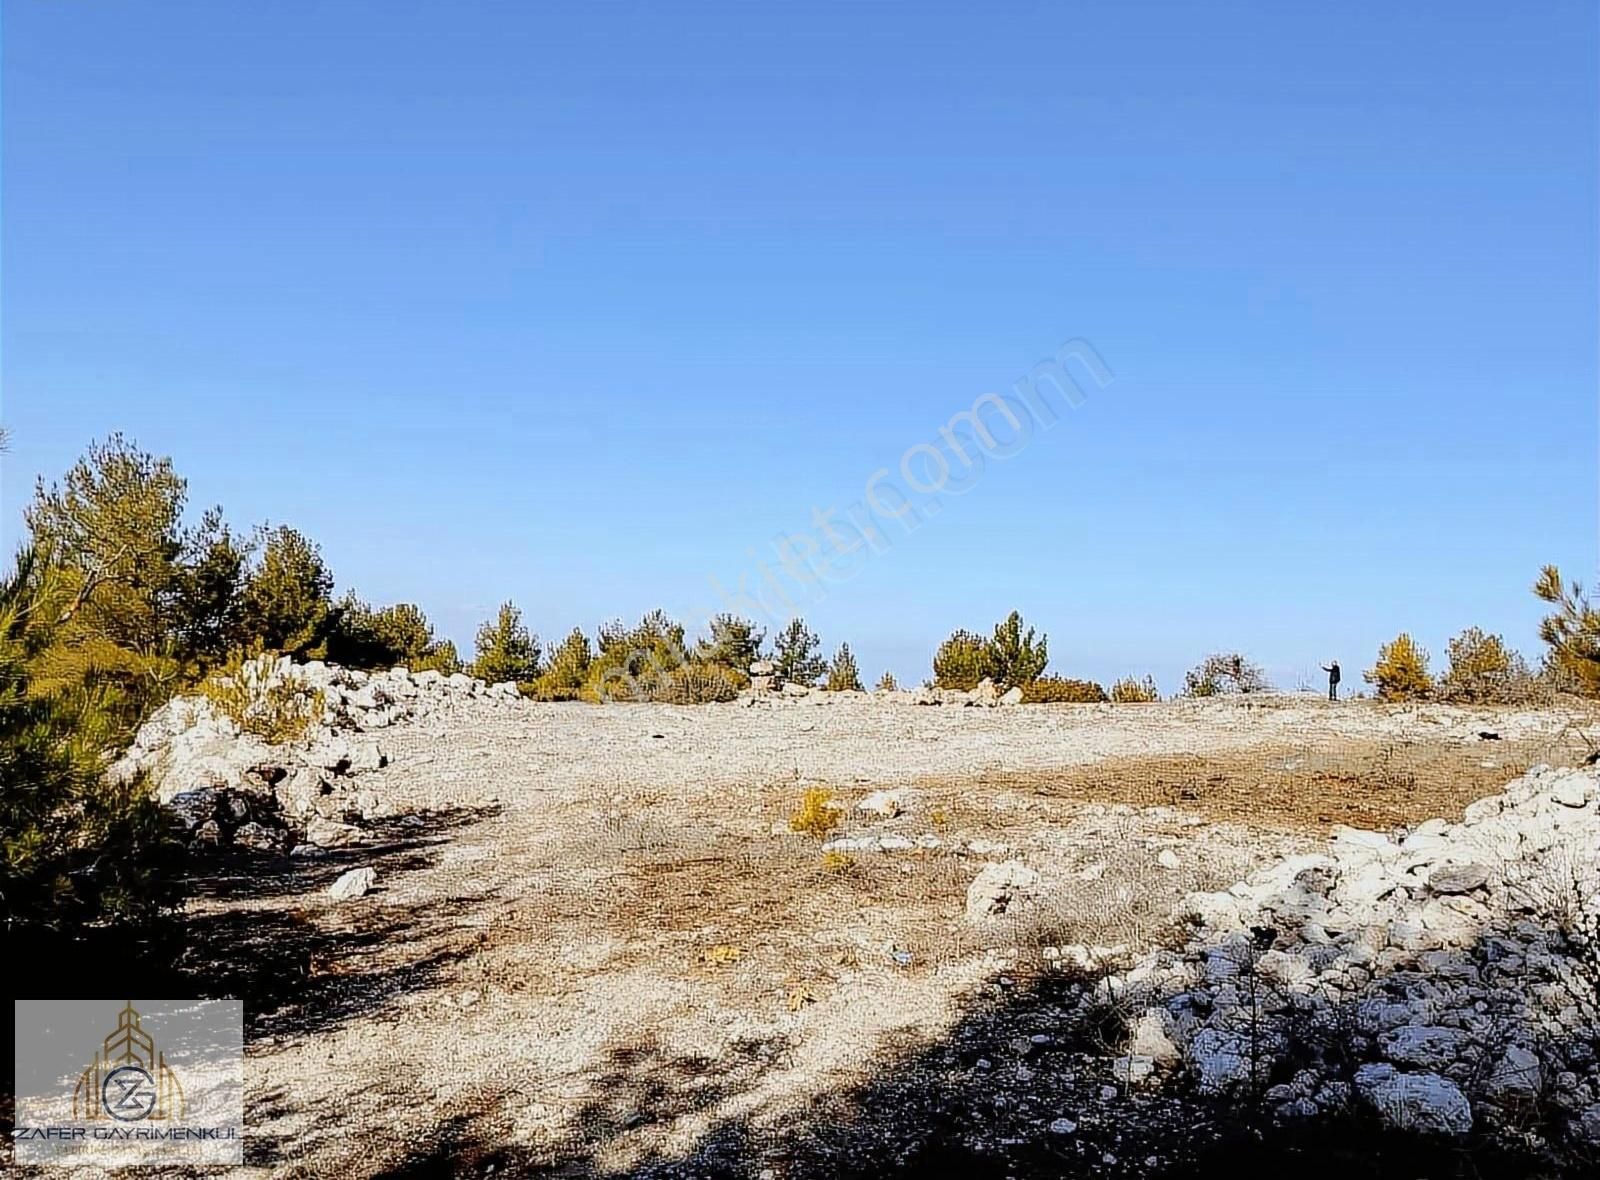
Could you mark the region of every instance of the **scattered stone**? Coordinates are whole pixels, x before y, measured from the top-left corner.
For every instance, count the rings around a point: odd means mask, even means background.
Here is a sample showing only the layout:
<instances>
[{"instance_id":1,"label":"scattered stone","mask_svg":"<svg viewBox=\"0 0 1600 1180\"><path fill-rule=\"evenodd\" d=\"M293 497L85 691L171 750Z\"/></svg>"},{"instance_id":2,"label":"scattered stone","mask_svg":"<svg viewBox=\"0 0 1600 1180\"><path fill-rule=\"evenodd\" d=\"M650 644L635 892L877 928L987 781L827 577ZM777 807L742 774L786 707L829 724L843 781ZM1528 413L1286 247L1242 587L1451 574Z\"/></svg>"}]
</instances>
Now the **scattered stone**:
<instances>
[{"instance_id":1,"label":"scattered stone","mask_svg":"<svg viewBox=\"0 0 1600 1180\"><path fill-rule=\"evenodd\" d=\"M1017 860L985 866L969 887L966 898L966 916L970 922L980 922L987 918L1011 912L1023 898L1039 882L1039 874Z\"/></svg>"},{"instance_id":2,"label":"scattered stone","mask_svg":"<svg viewBox=\"0 0 1600 1180\"><path fill-rule=\"evenodd\" d=\"M344 901L356 899L366 895L374 886L376 879L376 871L368 866L348 871L340 876L328 889L328 896L334 901Z\"/></svg>"}]
</instances>

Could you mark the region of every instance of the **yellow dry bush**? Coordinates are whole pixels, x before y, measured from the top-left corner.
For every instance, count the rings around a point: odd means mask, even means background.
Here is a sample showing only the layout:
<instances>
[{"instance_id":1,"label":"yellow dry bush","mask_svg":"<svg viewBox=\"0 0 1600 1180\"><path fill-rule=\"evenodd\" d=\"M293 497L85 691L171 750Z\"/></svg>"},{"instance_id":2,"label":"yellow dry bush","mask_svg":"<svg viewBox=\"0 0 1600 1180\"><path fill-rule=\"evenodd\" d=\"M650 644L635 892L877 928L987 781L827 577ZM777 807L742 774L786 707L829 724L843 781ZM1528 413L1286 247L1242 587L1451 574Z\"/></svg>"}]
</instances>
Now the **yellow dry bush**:
<instances>
[{"instance_id":1,"label":"yellow dry bush","mask_svg":"<svg viewBox=\"0 0 1600 1180\"><path fill-rule=\"evenodd\" d=\"M1430 695L1434 688L1433 680L1428 670L1428 654L1408 633L1401 633L1395 640L1381 646L1375 666L1363 674L1364 678L1376 688L1378 696L1384 701L1403 701L1423 699Z\"/></svg>"},{"instance_id":2,"label":"yellow dry bush","mask_svg":"<svg viewBox=\"0 0 1600 1180\"><path fill-rule=\"evenodd\" d=\"M822 867L827 871L835 873L843 873L852 868L854 863L849 855L840 851L835 850L824 852L821 859Z\"/></svg>"},{"instance_id":3,"label":"yellow dry bush","mask_svg":"<svg viewBox=\"0 0 1600 1180\"><path fill-rule=\"evenodd\" d=\"M1157 702L1161 699L1158 687L1152 677L1148 676L1139 681L1130 676L1122 678L1114 683L1110 691L1110 700L1115 703L1146 703Z\"/></svg>"},{"instance_id":4,"label":"yellow dry bush","mask_svg":"<svg viewBox=\"0 0 1600 1180\"><path fill-rule=\"evenodd\" d=\"M839 811L834 805L833 794L824 787L812 787L805 791L797 808L790 816L789 825L792 831L821 838L825 837L837 827L840 821Z\"/></svg>"}]
</instances>

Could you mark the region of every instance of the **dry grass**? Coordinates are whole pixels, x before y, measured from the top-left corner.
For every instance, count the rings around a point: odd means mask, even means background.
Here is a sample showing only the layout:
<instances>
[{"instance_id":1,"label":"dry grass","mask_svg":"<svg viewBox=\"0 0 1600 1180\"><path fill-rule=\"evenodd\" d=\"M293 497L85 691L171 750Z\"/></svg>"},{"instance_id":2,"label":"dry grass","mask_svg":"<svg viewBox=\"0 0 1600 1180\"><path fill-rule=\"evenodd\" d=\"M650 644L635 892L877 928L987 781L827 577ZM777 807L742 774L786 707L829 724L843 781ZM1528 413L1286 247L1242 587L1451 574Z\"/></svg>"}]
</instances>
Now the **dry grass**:
<instances>
[{"instance_id":1,"label":"dry grass","mask_svg":"<svg viewBox=\"0 0 1600 1180\"><path fill-rule=\"evenodd\" d=\"M1204 755L1185 753L1110 759L1087 765L1040 772L1000 771L955 783L938 779L924 784L930 790L958 788L970 794L1009 792L1067 801L1174 807L1212 820L1292 832L1323 833L1337 824L1379 829L1415 823L1434 816L1458 819L1467 804L1495 792L1537 762L1574 763L1586 752L1576 733L1555 740L1519 743L1488 741L1460 746L1443 746L1422 741L1352 742L1336 748L1294 750L1282 748Z\"/></svg>"}]
</instances>

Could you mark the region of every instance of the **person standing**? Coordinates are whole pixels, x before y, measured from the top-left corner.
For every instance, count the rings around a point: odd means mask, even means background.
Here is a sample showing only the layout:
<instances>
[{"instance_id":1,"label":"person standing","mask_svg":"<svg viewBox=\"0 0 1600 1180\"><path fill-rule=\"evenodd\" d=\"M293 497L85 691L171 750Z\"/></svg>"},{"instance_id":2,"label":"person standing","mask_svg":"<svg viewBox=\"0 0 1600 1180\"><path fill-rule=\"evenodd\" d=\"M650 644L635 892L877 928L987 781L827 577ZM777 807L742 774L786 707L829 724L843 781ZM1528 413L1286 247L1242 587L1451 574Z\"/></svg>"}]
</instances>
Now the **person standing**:
<instances>
[{"instance_id":1,"label":"person standing","mask_svg":"<svg viewBox=\"0 0 1600 1180\"><path fill-rule=\"evenodd\" d=\"M1328 665L1322 666L1323 670L1328 673L1329 683L1329 701L1338 701L1338 692L1341 679L1341 672L1339 663L1335 660Z\"/></svg>"}]
</instances>

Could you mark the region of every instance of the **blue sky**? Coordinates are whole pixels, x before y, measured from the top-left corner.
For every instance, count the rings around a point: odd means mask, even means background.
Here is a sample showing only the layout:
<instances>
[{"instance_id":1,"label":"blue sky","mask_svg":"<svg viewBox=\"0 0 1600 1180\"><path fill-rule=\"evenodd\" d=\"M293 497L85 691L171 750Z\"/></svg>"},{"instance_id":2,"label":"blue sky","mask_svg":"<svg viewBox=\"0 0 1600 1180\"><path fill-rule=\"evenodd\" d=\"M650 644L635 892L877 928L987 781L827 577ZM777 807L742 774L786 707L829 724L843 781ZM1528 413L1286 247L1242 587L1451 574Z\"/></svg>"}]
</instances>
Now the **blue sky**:
<instances>
[{"instance_id":1,"label":"blue sky","mask_svg":"<svg viewBox=\"0 0 1600 1180\"><path fill-rule=\"evenodd\" d=\"M1535 653L1539 606L1526 589L1544 561L1591 576L1596 566L1596 12L1592 4L1229 4L516 6L479 3L67 4L12 1L3 12L3 416L15 435L0 484L9 536L37 473L58 475L89 440L117 428L178 463L197 505L221 503L235 522L290 522L319 540L340 581L376 601L415 600L459 643L506 596L547 636L660 604L690 616L776 558L773 540L812 529L813 511L861 502L864 485L988 391L1003 391L1069 340L1086 341L1115 377L1049 430L1038 430L844 577L789 595L829 645L848 639L870 679L885 667L912 681L953 626L985 628L1014 606L1049 634L1055 670L1100 678L1153 671L1168 691L1207 650L1244 648L1288 686L1332 656L1354 671L1401 628L1441 655L1446 636L1477 623Z\"/></svg>"}]
</instances>

